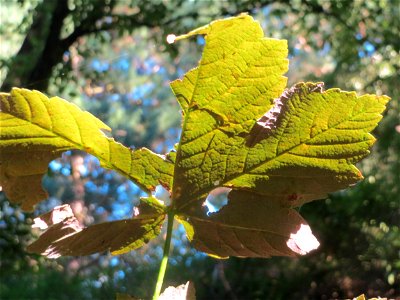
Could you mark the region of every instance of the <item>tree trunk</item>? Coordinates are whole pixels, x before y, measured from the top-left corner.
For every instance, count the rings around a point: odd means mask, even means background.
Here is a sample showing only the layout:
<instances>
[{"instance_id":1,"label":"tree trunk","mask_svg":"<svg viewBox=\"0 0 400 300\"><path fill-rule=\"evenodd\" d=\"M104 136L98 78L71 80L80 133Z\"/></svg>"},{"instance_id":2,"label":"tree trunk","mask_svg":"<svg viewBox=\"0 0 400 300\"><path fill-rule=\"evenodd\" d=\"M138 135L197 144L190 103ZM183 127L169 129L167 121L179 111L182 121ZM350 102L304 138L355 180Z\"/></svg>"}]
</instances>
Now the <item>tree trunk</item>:
<instances>
[{"instance_id":1,"label":"tree trunk","mask_svg":"<svg viewBox=\"0 0 400 300\"><path fill-rule=\"evenodd\" d=\"M69 11L67 4L67 0L60 0L56 1L50 0L45 0L37 6L34 13L34 20L20 49L16 56L12 59L8 73L0 89L6 92L15 86L41 90L47 89L53 67L61 60L62 54L66 51L65 47L60 41L60 35L64 19L68 15Z\"/></svg>"}]
</instances>

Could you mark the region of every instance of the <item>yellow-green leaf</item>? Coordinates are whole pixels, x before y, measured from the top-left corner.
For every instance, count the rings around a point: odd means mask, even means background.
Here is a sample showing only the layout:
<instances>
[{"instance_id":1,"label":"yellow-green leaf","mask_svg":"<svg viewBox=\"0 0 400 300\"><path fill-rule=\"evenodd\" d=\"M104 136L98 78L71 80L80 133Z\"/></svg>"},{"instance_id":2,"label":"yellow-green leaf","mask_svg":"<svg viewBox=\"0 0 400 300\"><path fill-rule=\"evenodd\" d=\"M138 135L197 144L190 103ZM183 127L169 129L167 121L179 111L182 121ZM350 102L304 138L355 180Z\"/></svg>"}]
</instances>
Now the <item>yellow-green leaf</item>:
<instances>
[{"instance_id":1,"label":"yellow-green leaf","mask_svg":"<svg viewBox=\"0 0 400 300\"><path fill-rule=\"evenodd\" d=\"M242 137L248 134L256 120L273 104L273 99L279 97L286 84L286 78L282 76L288 70L287 51L287 41L265 38L260 24L247 15L243 15L239 17L216 21L177 39L198 34L204 34L206 43L199 66L188 73L183 79L173 82L171 86L184 112L183 130L180 143L177 151L174 187L175 205L179 207L186 202L185 198L203 192L220 180L231 173L241 172L241 165L229 159L230 153L239 147L236 137Z\"/></svg>"},{"instance_id":2,"label":"yellow-green leaf","mask_svg":"<svg viewBox=\"0 0 400 300\"><path fill-rule=\"evenodd\" d=\"M199 34L204 34L206 42L202 58L198 67L188 72L183 79L173 82L171 86L182 108L184 118L181 138L174 161L175 167L173 186L173 205L178 214L177 219L185 226L189 237L197 248L214 256L260 256L305 254L309 246L299 247L294 241L300 236L310 239L310 245L318 245L309 227L297 212L291 209L306 202L323 198L329 193L356 183L363 177L354 164L367 155L375 139L370 133L377 125L389 99L385 96L368 95L358 96L353 92L347 92L336 89L324 91L322 83L300 83L285 91L286 79L282 76L287 70L287 50L286 41L264 38L260 25L247 15L217 21L177 38L177 40ZM218 212L207 216L201 208L208 194L218 187L233 188L227 205Z\"/></svg>"},{"instance_id":3,"label":"yellow-green leaf","mask_svg":"<svg viewBox=\"0 0 400 300\"><path fill-rule=\"evenodd\" d=\"M46 194L41 187L41 178L47 170L48 163L66 150L73 149L83 150L97 157L103 166L117 171L134 181L145 190L153 190L156 185L161 184L169 188L172 178L173 164L147 149L141 149L133 151L105 135L103 131L110 131L109 127L89 113L81 110L76 106L58 97L48 98L40 92L14 88L10 93L0 93L0 100L1 109L0 116L0 159L1 163L0 180L4 190L11 201L21 204L22 208L31 211L34 205L45 198Z\"/></svg>"},{"instance_id":4,"label":"yellow-green leaf","mask_svg":"<svg viewBox=\"0 0 400 300\"><path fill-rule=\"evenodd\" d=\"M342 189L362 179L362 175L354 164L370 153L369 149L376 140L370 133L377 125L385 108L385 105L389 98L385 96L365 95L359 97L353 92L343 92L338 89L322 90L322 84L304 83L299 83L285 93L275 101L275 106L269 111L255 124L251 133L245 140L243 147L243 153L235 157L243 163L242 175L220 180L227 181L224 185L234 187L245 188L267 196L281 196L286 204L292 206L297 206L309 201L325 197L327 193Z\"/></svg>"}]
</instances>

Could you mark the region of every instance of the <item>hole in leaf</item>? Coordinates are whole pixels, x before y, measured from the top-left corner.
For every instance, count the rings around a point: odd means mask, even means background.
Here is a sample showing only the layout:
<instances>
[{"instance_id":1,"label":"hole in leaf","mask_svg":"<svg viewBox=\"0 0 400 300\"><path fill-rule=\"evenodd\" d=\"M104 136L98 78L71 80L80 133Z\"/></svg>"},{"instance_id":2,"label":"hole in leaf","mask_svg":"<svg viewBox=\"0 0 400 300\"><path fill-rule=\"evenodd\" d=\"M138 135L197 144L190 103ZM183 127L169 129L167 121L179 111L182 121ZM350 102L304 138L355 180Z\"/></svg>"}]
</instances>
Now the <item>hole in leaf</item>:
<instances>
[{"instance_id":1,"label":"hole in leaf","mask_svg":"<svg viewBox=\"0 0 400 300\"><path fill-rule=\"evenodd\" d=\"M314 235L313 235L309 225L303 224L302 223L299 229L296 233L291 233L290 237L287 241L287 246L293 251L301 255L304 255L318 248L320 244Z\"/></svg>"},{"instance_id":2,"label":"hole in leaf","mask_svg":"<svg viewBox=\"0 0 400 300\"><path fill-rule=\"evenodd\" d=\"M220 187L218 187L211 191L208 195L203 205L207 207L207 216L210 216L210 214L218 212L220 209L228 203L228 195L231 190L230 188Z\"/></svg>"},{"instance_id":3,"label":"hole in leaf","mask_svg":"<svg viewBox=\"0 0 400 300\"><path fill-rule=\"evenodd\" d=\"M166 189L161 185L157 185L155 189L151 194L159 200L163 201L165 205L170 205L171 200L170 198L170 194L167 189Z\"/></svg>"}]
</instances>

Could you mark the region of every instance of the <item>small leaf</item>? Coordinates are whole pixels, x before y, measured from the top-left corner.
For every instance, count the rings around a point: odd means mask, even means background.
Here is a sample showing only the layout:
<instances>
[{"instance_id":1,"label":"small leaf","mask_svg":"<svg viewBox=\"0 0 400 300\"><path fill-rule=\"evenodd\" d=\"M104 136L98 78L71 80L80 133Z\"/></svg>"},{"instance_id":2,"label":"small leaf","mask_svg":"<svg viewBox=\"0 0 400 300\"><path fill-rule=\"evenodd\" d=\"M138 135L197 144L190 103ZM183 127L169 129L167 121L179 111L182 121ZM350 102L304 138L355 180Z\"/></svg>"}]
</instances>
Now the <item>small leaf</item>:
<instances>
[{"instance_id":1,"label":"small leaf","mask_svg":"<svg viewBox=\"0 0 400 300\"><path fill-rule=\"evenodd\" d=\"M214 213L209 216L199 213L187 214L187 223L183 223L187 229L191 224L194 234L191 241L195 248L213 256L222 258L231 256L248 257L293 256L297 254L304 254L318 247L319 243L311 233L305 236L309 239L304 240L304 234L299 238L295 235L302 228L309 228L305 220L294 210L281 205L279 199L267 198L256 194L243 191L232 191L229 195L229 202L218 213Z\"/></svg>"},{"instance_id":2,"label":"small leaf","mask_svg":"<svg viewBox=\"0 0 400 300\"><path fill-rule=\"evenodd\" d=\"M171 286L165 289L163 293L159 296L158 300L196 300L194 284L189 281L185 284L183 284L177 287L173 287Z\"/></svg>"},{"instance_id":3,"label":"small leaf","mask_svg":"<svg viewBox=\"0 0 400 300\"><path fill-rule=\"evenodd\" d=\"M45 198L46 194L41 187L41 178L47 171L48 163L57 157L64 151L71 149L79 149L96 156L104 167L116 170L130 179L147 191L153 190L157 184L161 184L167 188L171 185L173 169L173 164L147 149L141 149L133 151L105 135L102 131L110 131L109 127L89 113L81 111L78 107L58 97L48 98L40 92L14 88L10 94L0 92L0 117L1 125L0 158L1 162L0 181L9 199L16 203L20 203L24 210L32 210L34 205Z\"/></svg>"},{"instance_id":4,"label":"small leaf","mask_svg":"<svg viewBox=\"0 0 400 300\"><path fill-rule=\"evenodd\" d=\"M89 255L98 252L111 251L113 255L122 254L138 248L142 246L150 240L158 235L165 217L165 212L154 208L143 202L139 206L139 214L132 219L109 222L93 225L83 229L76 218L72 215L72 211L69 205L65 205L57 207L50 212L36 218L33 227L37 227L47 229L35 242L28 246L28 251L44 255L50 258L56 258L60 256L76 256Z\"/></svg>"}]
</instances>

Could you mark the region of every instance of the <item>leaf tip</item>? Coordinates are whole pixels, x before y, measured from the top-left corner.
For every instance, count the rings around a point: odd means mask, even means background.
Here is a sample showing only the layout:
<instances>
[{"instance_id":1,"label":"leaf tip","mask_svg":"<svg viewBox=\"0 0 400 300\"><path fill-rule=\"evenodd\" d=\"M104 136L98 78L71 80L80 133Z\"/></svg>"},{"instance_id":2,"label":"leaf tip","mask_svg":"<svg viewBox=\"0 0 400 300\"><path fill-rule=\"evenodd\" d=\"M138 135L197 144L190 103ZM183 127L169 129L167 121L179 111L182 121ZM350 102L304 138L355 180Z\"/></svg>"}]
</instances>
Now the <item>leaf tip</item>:
<instances>
[{"instance_id":1,"label":"leaf tip","mask_svg":"<svg viewBox=\"0 0 400 300\"><path fill-rule=\"evenodd\" d=\"M248 13L242 13L238 15L228 18L213 21L211 23L198 28L191 31L186 34L181 35L177 36L171 35L170 39L174 38L173 42L191 37L197 35L207 35L211 32L211 28L216 24L226 24L223 26L228 26L236 19L247 19L247 21L259 23L252 18L254 17L249 16ZM167 43L168 41L168 36L167 38Z\"/></svg>"}]
</instances>

